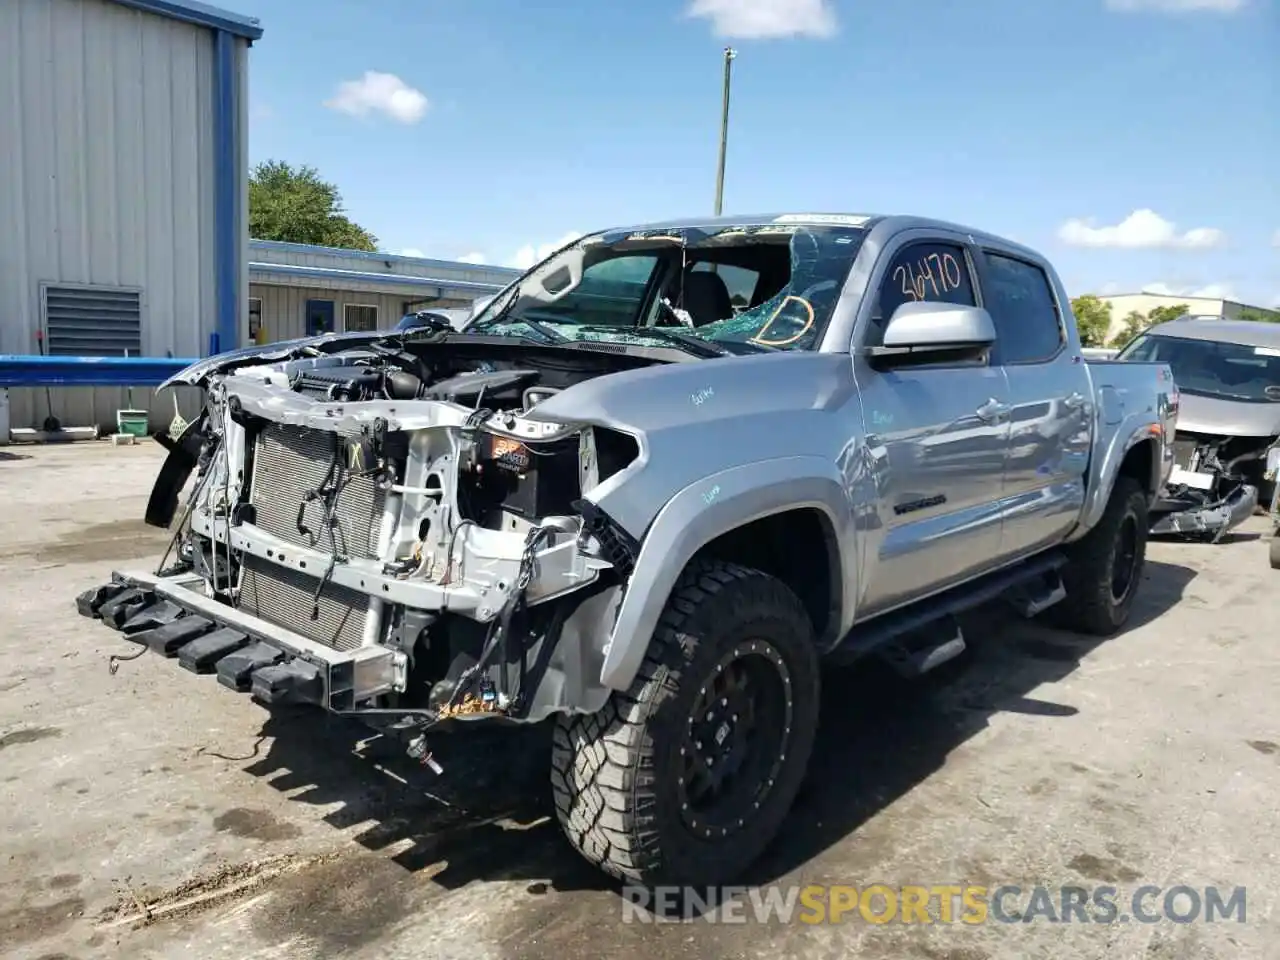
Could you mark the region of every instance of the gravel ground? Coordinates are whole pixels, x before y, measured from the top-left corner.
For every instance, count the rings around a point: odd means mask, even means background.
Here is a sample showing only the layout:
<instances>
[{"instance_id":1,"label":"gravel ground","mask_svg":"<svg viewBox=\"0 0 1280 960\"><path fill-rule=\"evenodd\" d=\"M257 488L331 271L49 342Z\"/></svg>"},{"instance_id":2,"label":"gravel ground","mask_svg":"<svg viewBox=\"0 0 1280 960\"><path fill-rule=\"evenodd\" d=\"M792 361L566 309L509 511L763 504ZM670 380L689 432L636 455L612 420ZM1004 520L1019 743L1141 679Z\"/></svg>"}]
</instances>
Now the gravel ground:
<instances>
[{"instance_id":1,"label":"gravel ground","mask_svg":"<svg viewBox=\"0 0 1280 960\"><path fill-rule=\"evenodd\" d=\"M551 819L544 729L435 744L446 775L439 779L363 728L316 713L273 713L151 654L108 670L108 657L135 649L116 634L75 614L73 596L118 569L155 567L166 537L138 520L163 451L151 443L119 449L96 443L0 449L0 572L6 615L0 623L0 952L13 958L488 958L585 960L620 951L651 958L875 958L952 960L1280 958L1275 908L1280 870L1280 704L1277 699L1276 603L1261 517L1223 545L1154 543L1132 628L1103 644L983 611L969 627L970 653L924 682L901 684L870 668L827 673L823 725L809 782L782 836L751 879L784 892L798 884L1047 885L1116 886L1121 914L1138 886L1247 887L1245 922L1068 923L872 924L854 913L839 923L733 922L725 909L671 923L625 922L623 893L578 860Z\"/></svg>"}]
</instances>

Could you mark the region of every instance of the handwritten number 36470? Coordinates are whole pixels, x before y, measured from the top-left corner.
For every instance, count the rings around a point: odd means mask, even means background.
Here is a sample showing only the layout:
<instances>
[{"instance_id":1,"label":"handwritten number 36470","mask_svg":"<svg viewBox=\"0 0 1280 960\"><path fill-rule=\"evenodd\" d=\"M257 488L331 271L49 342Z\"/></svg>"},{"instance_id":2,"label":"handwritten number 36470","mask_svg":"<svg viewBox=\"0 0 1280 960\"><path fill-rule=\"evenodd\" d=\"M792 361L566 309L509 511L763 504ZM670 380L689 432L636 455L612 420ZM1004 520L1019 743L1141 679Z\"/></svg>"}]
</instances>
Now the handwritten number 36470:
<instances>
[{"instance_id":1,"label":"handwritten number 36470","mask_svg":"<svg viewBox=\"0 0 1280 960\"><path fill-rule=\"evenodd\" d=\"M949 253L931 253L918 260L914 265L909 263L897 266L892 273L894 281L900 284L903 294L911 300L924 300L944 294L959 288L962 282L962 272L956 257Z\"/></svg>"}]
</instances>

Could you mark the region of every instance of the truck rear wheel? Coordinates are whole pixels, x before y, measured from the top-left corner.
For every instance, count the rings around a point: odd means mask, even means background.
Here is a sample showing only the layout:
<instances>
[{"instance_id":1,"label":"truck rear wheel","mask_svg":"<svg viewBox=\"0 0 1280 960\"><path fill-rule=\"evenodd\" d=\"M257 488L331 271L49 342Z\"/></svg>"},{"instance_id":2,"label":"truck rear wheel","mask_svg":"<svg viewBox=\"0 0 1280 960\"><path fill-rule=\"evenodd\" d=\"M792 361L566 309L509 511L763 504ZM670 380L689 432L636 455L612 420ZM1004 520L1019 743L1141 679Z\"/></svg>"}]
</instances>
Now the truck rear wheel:
<instances>
[{"instance_id":1,"label":"truck rear wheel","mask_svg":"<svg viewBox=\"0 0 1280 960\"><path fill-rule=\"evenodd\" d=\"M682 575L666 607L643 664L628 691L615 694L598 714L560 716L554 732L552 782L558 819L571 842L584 857L612 876L634 883L709 886L730 882L755 860L775 836L798 791L808 763L818 722L819 667L810 620L796 595L780 581L761 572L722 562L695 562Z\"/></svg>"},{"instance_id":2,"label":"truck rear wheel","mask_svg":"<svg viewBox=\"0 0 1280 960\"><path fill-rule=\"evenodd\" d=\"M1127 621L1142 576L1150 523L1148 497L1141 485L1133 478L1122 476L1117 480L1104 514L1096 526L1070 547L1070 558L1062 576L1068 597L1051 608L1061 626L1083 633L1101 636L1113 634Z\"/></svg>"}]
</instances>

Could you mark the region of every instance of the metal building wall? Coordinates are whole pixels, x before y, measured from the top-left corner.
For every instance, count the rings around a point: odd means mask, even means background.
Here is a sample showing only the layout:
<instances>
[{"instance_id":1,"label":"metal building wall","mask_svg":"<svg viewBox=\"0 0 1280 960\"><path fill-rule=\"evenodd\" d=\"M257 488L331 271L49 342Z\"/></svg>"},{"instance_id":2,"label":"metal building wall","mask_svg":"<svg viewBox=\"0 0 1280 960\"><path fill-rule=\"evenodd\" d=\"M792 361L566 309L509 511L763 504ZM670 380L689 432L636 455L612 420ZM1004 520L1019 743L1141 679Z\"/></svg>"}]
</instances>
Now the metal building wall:
<instances>
[{"instance_id":1,"label":"metal building wall","mask_svg":"<svg viewBox=\"0 0 1280 960\"><path fill-rule=\"evenodd\" d=\"M37 353L41 282L137 287L142 289L142 345L146 355L192 357L206 353L217 316L215 209L215 31L104 0L2 0L0 8L0 158L0 353ZM53 389L53 412L66 425L113 424L115 409L126 404L123 388ZM11 390L12 425L36 427L46 414L44 390ZM231 265L242 305L247 294L246 241L240 240L239 263ZM245 85L241 79L230 107L243 144ZM230 55L239 79L244 77L248 43L233 37ZM149 391L134 390L134 403L145 406ZM239 172L236 193L244 197L246 170Z\"/></svg>"},{"instance_id":2,"label":"metal building wall","mask_svg":"<svg viewBox=\"0 0 1280 960\"><path fill-rule=\"evenodd\" d=\"M378 307L378 325L380 329L390 329L403 317L405 301L422 296L422 290L404 294L371 293L333 287L305 287L251 283L249 297L261 299L262 320L268 341L277 341L302 337L305 333L305 314L307 301L311 299L335 301L335 326L340 332L343 328L344 304L372 305ZM445 307L466 306L470 301L457 299L439 301L438 306Z\"/></svg>"}]
</instances>

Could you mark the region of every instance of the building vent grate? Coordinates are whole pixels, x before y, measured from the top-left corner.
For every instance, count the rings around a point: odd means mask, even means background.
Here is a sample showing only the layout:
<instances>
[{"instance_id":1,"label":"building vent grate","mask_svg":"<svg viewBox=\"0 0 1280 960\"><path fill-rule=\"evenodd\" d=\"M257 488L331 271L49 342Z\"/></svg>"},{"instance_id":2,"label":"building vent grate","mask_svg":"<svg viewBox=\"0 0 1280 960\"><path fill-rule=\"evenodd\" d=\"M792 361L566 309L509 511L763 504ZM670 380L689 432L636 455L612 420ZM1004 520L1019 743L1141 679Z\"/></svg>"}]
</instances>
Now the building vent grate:
<instances>
[{"instance_id":1,"label":"building vent grate","mask_svg":"<svg viewBox=\"0 0 1280 960\"><path fill-rule=\"evenodd\" d=\"M139 290L126 288L47 285L43 289L43 311L47 349L51 356L140 356L142 352L141 319L141 294Z\"/></svg>"}]
</instances>

